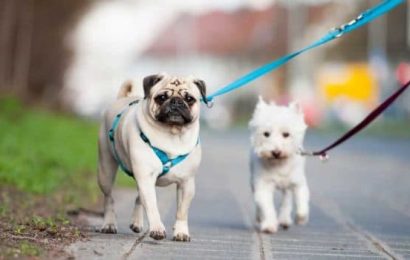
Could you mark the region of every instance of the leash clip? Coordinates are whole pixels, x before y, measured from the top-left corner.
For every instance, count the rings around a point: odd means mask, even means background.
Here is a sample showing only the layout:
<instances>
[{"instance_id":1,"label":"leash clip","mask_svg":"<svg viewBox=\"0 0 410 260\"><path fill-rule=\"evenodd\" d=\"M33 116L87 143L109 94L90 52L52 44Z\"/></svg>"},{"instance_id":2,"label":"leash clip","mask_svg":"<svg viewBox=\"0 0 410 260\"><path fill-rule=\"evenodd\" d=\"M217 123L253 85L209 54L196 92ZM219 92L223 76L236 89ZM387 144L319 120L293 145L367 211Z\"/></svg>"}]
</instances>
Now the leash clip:
<instances>
[{"instance_id":1,"label":"leash clip","mask_svg":"<svg viewBox=\"0 0 410 260\"><path fill-rule=\"evenodd\" d=\"M319 157L319 158L322 163L326 163L329 159L329 157L327 153L322 153L324 154L320 154Z\"/></svg>"},{"instance_id":2,"label":"leash clip","mask_svg":"<svg viewBox=\"0 0 410 260\"><path fill-rule=\"evenodd\" d=\"M362 13L354 19L349 22L344 24L339 27L336 27L332 28L330 32L333 33L337 33L334 36L334 38L338 38L342 36L344 33L347 27L349 27L355 24L359 21L363 19L365 15L365 13Z\"/></svg>"},{"instance_id":3,"label":"leash clip","mask_svg":"<svg viewBox=\"0 0 410 260\"><path fill-rule=\"evenodd\" d=\"M330 30L330 33L334 34L334 38L338 38L342 36L344 34L343 30L344 30L345 25L343 25L339 27L335 27Z\"/></svg>"},{"instance_id":4,"label":"leash clip","mask_svg":"<svg viewBox=\"0 0 410 260\"><path fill-rule=\"evenodd\" d=\"M349 27L355 24L359 21L363 19L364 17L364 13L362 13L354 19L349 22L344 24L339 27L336 27L332 28L330 32L334 34L334 38L338 38L342 36L344 33L347 27Z\"/></svg>"},{"instance_id":5,"label":"leash clip","mask_svg":"<svg viewBox=\"0 0 410 260\"><path fill-rule=\"evenodd\" d=\"M356 17L356 18L352 20L348 23L346 24L350 26L356 23L364 18L365 14L363 13L361 13L361 14Z\"/></svg>"},{"instance_id":6,"label":"leash clip","mask_svg":"<svg viewBox=\"0 0 410 260\"><path fill-rule=\"evenodd\" d=\"M313 157L318 156L320 161L323 163L327 162L329 160L329 156L326 152L319 154L318 154L314 152L310 152L306 151L301 148L299 150L299 154L302 156L308 156Z\"/></svg>"},{"instance_id":7,"label":"leash clip","mask_svg":"<svg viewBox=\"0 0 410 260\"><path fill-rule=\"evenodd\" d=\"M314 156L312 152L310 152L306 151L301 148L299 150L299 154L302 156Z\"/></svg>"},{"instance_id":8,"label":"leash clip","mask_svg":"<svg viewBox=\"0 0 410 260\"><path fill-rule=\"evenodd\" d=\"M208 108L212 108L214 105L214 101L213 100L209 100L206 104L206 105Z\"/></svg>"}]
</instances>

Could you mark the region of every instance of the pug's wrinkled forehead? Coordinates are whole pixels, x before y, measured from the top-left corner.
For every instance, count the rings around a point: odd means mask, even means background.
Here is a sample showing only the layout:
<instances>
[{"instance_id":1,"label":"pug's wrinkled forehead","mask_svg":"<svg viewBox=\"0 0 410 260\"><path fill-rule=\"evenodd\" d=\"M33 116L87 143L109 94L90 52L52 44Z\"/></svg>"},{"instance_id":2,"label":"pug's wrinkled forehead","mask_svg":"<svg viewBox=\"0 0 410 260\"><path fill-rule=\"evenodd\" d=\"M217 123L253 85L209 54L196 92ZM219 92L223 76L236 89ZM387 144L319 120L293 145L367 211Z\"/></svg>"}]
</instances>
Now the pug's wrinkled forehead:
<instances>
[{"instance_id":1,"label":"pug's wrinkled forehead","mask_svg":"<svg viewBox=\"0 0 410 260\"><path fill-rule=\"evenodd\" d=\"M163 80L165 81L161 88L157 91L162 92L166 92L168 96L179 96L184 97L184 95L188 92L192 92L192 91L196 92L195 94L199 95L199 91L195 91L196 89L192 87L193 81L185 78L179 77L168 77L170 78Z\"/></svg>"},{"instance_id":2,"label":"pug's wrinkled forehead","mask_svg":"<svg viewBox=\"0 0 410 260\"><path fill-rule=\"evenodd\" d=\"M165 74L158 74L154 75L148 76L144 79L144 90L146 98L150 96L159 94L160 93L166 93L168 97L174 96L178 96L183 97L188 93L197 97L205 97L206 93L206 87L204 81L197 79L193 77L186 77L172 76Z\"/></svg>"}]
</instances>

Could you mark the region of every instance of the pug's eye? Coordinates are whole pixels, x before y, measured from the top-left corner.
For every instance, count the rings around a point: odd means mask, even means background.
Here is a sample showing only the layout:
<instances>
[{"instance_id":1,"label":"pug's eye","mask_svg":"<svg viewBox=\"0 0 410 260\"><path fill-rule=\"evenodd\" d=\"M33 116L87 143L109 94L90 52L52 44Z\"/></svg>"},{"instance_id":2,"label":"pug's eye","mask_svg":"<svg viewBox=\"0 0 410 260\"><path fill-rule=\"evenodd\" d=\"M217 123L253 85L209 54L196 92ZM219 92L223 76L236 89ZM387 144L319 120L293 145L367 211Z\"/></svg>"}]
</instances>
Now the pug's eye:
<instances>
[{"instance_id":1,"label":"pug's eye","mask_svg":"<svg viewBox=\"0 0 410 260\"><path fill-rule=\"evenodd\" d=\"M269 137L270 135L270 133L266 131L267 132L265 132L262 134L266 137Z\"/></svg>"},{"instance_id":2,"label":"pug's eye","mask_svg":"<svg viewBox=\"0 0 410 260\"><path fill-rule=\"evenodd\" d=\"M195 102L195 98L191 97L193 96L187 95L185 97L185 101L189 104L191 105L192 104Z\"/></svg>"},{"instance_id":3,"label":"pug's eye","mask_svg":"<svg viewBox=\"0 0 410 260\"><path fill-rule=\"evenodd\" d=\"M289 132L283 132L282 135L284 138L288 138L290 136Z\"/></svg>"},{"instance_id":4,"label":"pug's eye","mask_svg":"<svg viewBox=\"0 0 410 260\"><path fill-rule=\"evenodd\" d=\"M159 104L161 104L165 102L168 98L168 96L165 92L164 94L161 94L155 97L155 101Z\"/></svg>"}]
</instances>

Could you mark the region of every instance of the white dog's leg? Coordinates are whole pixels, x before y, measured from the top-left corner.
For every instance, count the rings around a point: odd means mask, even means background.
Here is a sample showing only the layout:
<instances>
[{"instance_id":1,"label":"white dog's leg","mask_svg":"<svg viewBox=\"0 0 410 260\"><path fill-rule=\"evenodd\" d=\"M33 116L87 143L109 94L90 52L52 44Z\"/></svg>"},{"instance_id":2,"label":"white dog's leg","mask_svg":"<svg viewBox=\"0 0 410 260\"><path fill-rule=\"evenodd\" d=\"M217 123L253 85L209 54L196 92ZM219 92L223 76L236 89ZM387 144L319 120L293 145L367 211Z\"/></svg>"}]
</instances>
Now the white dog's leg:
<instances>
[{"instance_id":1,"label":"white dog's leg","mask_svg":"<svg viewBox=\"0 0 410 260\"><path fill-rule=\"evenodd\" d=\"M136 199L134 208L132 222L130 226L130 229L136 233L137 233L141 232L143 228L144 218L143 205L142 207L141 200L139 194L138 194Z\"/></svg>"},{"instance_id":2,"label":"white dog's leg","mask_svg":"<svg viewBox=\"0 0 410 260\"><path fill-rule=\"evenodd\" d=\"M138 187L140 200L145 209L149 224L150 237L154 239L159 240L164 239L166 236L165 228L161 220L157 204L156 193L155 189L156 177L154 174L149 176L144 176L140 178L137 178Z\"/></svg>"},{"instance_id":3,"label":"white dog's leg","mask_svg":"<svg viewBox=\"0 0 410 260\"><path fill-rule=\"evenodd\" d=\"M114 202L112 196L112 188L115 178L118 166L115 160L111 154L106 140L101 140L102 138L100 136L99 147L99 154L98 177L98 184L104 195L104 221L101 230L102 233L117 233L116 218L114 208Z\"/></svg>"},{"instance_id":4,"label":"white dog's leg","mask_svg":"<svg viewBox=\"0 0 410 260\"><path fill-rule=\"evenodd\" d=\"M195 185L194 178L190 178L177 186L177 208L176 221L174 227L174 237L173 237L175 241L190 241L190 237L188 227L188 210L191 202L195 193Z\"/></svg>"},{"instance_id":5,"label":"white dog's leg","mask_svg":"<svg viewBox=\"0 0 410 260\"><path fill-rule=\"evenodd\" d=\"M254 197L257 209L257 219L260 219L259 228L261 232L270 233L275 233L278 228L278 223L276 213L274 206L274 188L273 184L268 184L262 181L255 185Z\"/></svg>"},{"instance_id":6,"label":"white dog's leg","mask_svg":"<svg viewBox=\"0 0 410 260\"><path fill-rule=\"evenodd\" d=\"M281 205L279 212L279 224L285 229L289 228L289 227L292 223L291 215L292 211L292 192L290 189L286 189L283 191L283 195Z\"/></svg>"},{"instance_id":7,"label":"white dog's leg","mask_svg":"<svg viewBox=\"0 0 410 260\"><path fill-rule=\"evenodd\" d=\"M307 223L308 222L309 214L309 190L307 184L302 184L304 185L299 185L295 187L294 191L296 208L296 223L302 225Z\"/></svg>"}]
</instances>

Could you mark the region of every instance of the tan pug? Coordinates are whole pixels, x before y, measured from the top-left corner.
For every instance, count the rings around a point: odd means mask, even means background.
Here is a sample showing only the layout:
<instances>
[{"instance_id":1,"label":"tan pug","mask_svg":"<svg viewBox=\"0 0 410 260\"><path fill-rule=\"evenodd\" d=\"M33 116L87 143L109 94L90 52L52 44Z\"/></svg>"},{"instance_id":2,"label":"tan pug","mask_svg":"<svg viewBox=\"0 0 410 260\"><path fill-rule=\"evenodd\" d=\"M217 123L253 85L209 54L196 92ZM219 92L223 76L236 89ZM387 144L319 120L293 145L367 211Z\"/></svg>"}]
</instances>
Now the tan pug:
<instances>
[{"instance_id":1,"label":"tan pug","mask_svg":"<svg viewBox=\"0 0 410 260\"><path fill-rule=\"evenodd\" d=\"M199 141L199 130L200 100L206 96L206 89L204 81L190 77L175 77L164 74L147 76L143 81L144 97L137 102L133 102L136 98L128 97L133 88L132 83L126 82L119 91L118 98L110 108L105 112L99 135L99 156L98 183L105 197L104 222L101 229L102 233L116 233L117 229L112 194L112 188L118 167L126 168L131 176L136 179L138 191L132 222L130 228L135 232L141 232L143 228L143 209L145 209L149 224L149 231L152 238L159 240L166 237L165 228L161 220L157 205L155 186L166 186L176 182L177 190L177 212L173 238L177 241L190 241L188 226L188 210L195 191L195 175L201 159L201 147ZM179 162L163 163L157 153L159 149L166 157L172 160L183 157ZM113 138L108 137L111 129ZM113 128L116 119L118 124ZM120 112L119 118L115 119Z\"/></svg>"}]
</instances>

